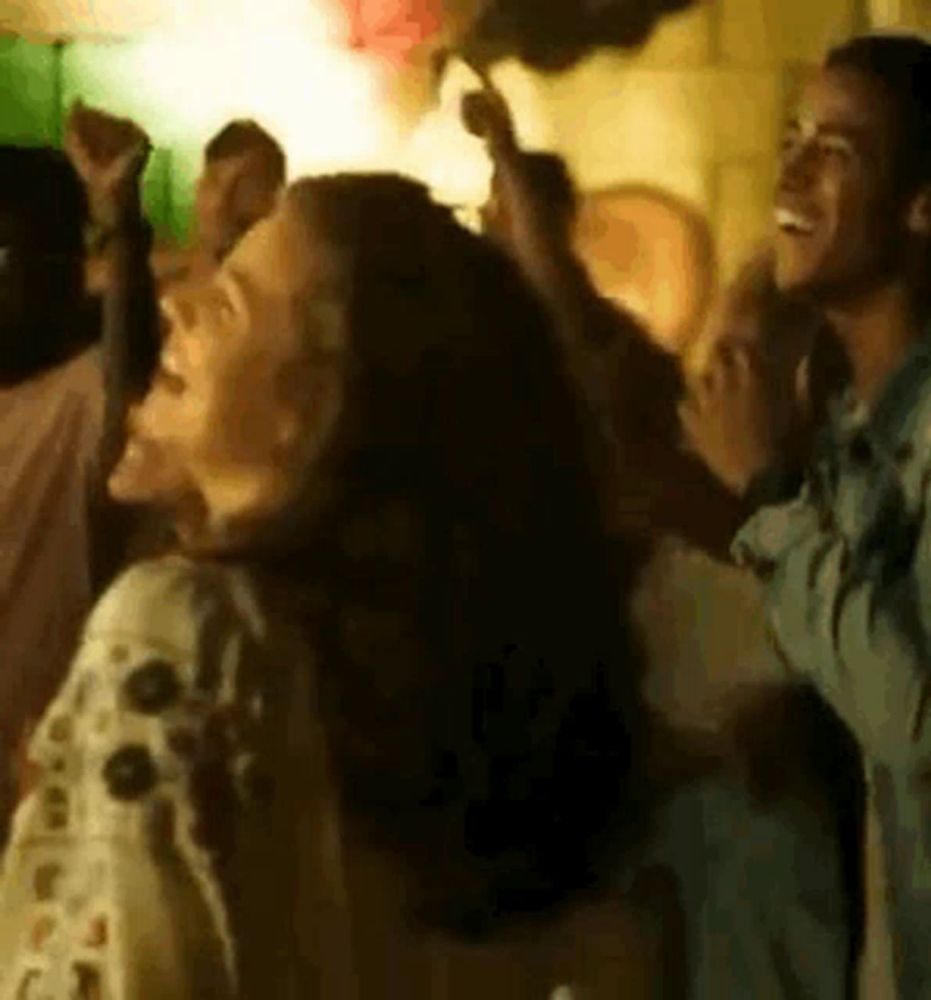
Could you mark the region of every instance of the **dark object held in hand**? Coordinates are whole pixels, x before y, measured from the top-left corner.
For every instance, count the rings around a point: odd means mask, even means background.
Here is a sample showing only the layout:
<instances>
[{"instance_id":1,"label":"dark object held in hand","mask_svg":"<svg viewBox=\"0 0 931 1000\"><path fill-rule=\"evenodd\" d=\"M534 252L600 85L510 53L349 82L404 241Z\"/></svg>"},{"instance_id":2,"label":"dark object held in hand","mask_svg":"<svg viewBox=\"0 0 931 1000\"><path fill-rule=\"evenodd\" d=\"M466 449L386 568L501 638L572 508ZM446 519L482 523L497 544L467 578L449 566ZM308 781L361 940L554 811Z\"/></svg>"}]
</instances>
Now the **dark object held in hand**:
<instances>
[{"instance_id":1,"label":"dark object held in hand","mask_svg":"<svg viewBox=\"0 0 931 1000\"><path fill-rule=\"evenodd\" d=\"M694 4L694 0L489 0L488 5L462 46L465 55L485 64L509 56L516 56L536 69L553 72L568 68L593 49L601 46L635 48L645 43L662 17L685 10Z\"/></svg>"}]
</instances>

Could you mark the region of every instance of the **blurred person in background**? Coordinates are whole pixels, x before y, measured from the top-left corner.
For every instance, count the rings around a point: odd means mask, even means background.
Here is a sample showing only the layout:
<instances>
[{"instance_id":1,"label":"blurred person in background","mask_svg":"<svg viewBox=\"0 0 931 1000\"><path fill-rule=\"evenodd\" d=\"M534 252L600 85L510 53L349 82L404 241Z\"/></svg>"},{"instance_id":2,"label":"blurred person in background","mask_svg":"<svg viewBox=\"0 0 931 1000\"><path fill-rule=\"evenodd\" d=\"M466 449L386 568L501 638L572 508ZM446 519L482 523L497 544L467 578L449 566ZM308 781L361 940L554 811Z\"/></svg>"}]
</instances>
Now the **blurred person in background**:
<instances>
[{"instance_id":1,"label":"blurred person in background","mask_svg":"<svg viewBox=\"0 0 931 1000\"><path fill-rule=\"evenodd\" d=\"M86 298L83 283L84 253L83 234L89 215L105 215L116 184L137 184L148 146L143 134L127 123L120 125L118 140L95 158L87 153L93 144L72 119L66 142L71 158L80 160L81 179L63 154L50 149L1 148L0 157L2 267L0 297L3 348L0 354L0 466L5 471L0 482L0 641L3 692L0 698L0 768L4 789L9 789L16 753L31 722L39 717L61 680L82 624L95 596L121 564L132 523L110 505L103 485L119 443L126 401L153 357L154 329L139 309L125 321L141 290L118 281L105 301L101 341L101 314ZM141 218L111 215L115 244L120 245L144 225ZM6 794L0 813L4 827L10 803Z\"/></svg>"},{"instance_id":2,"label":"blurred person in background","mask_svg":"<svg viewBox=\"0 0 931 1000\"><path fill-rule=\"evenodd\" d=\"M65 158L54 150L1 147L0 152L0 488L0 775L7 790L13 756L26 721L38 715L60 681L97 583L106 571L102 552L94 549L103 495L100 461L104 416L103 375L95 342L98 333L85 300L82 282L85 199L81 184ZM10 799L0 800L0 823L5 827Z\"/></svg>"},{"instance_id":3,"label":"blurred person in background","mask_svg":"<svg viewBox=\"0 0 931 1000\"><path fill-rule=\"evenodd\" d=\"M285 153L275 139L254 120L238 118L224 126L205 146L203 168L196 182L192 243L186 248L155 246L152 252L152 268L158 284L164 286L184 280L197 280L210 274L248 229L272 210L285 182L287 166ZM88 144L102 157L125 143L135 124L85 107L78 103L72 113L72 121L81 120ZM93 217L93 225L88 269L88 286L93 293L102 294L107 287L111 265L108 244L112 234L106 219Z\"/></svg>"},{"instance_id":4,"label":"blurred person in background","mask_svg":"<svg viewBox=\"0 0 931 1000\"><path fill-rule=\"evenodd\" d=\"M224 126L205 146L203 169L196 183L194 210L194 236L191 248L173 256L170 251L157 252L152 262L157 278L162 283L200 277L209 274L225 257L252 226L271 212L285 183L287 168L285 153L277 141L254 120L237 119Z\"/></svg>"}]
</instances>

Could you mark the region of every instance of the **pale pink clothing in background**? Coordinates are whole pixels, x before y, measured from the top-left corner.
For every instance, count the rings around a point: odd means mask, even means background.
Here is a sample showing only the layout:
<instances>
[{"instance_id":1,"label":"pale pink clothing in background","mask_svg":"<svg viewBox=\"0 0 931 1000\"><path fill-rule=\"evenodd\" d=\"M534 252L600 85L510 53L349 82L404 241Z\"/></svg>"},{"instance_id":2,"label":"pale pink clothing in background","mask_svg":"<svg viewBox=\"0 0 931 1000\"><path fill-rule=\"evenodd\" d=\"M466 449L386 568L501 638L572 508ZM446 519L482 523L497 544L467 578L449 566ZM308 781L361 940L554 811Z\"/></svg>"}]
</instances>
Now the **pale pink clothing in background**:
<instances>
[{"instance_id":1,"label":"pale pink clothing in background","mask_svg":"<svg viewBox=\"0 0 931 1000\"><path fill-rule=\"evenodd\" d=\"M25 719L40 714L67 669L82 623L92 603L90 544L92 494L96 486L98 449L103 415L102 377L97 351L92 350L18 385L0 388L0 753L16 745Z\"/></svg>"}]
</instances>

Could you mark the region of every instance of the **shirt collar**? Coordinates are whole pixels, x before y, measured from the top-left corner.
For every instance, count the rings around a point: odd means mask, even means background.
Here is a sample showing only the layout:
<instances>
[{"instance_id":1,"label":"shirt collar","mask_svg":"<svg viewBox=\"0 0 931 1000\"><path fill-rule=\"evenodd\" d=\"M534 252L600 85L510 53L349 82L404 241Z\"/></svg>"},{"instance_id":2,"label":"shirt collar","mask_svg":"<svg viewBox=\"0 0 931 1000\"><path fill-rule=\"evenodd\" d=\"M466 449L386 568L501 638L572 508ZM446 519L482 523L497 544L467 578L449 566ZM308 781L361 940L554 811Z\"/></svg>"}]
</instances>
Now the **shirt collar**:
<instances>
[{"instance_id":1,"label":"shirt collar","mask_svg":"<svg viewBox=\"0 0 931 1000\"><path fill-rule=\"evenodd\" d=\"M871 412L855 397L852 387L848 386L830 408L831 424L842 433L849 433L868 425L872 435L879 441L890 443L902 434L931 374L931 325L909 349L900 367L891 375Z\"/></svg>"}]
</instances>

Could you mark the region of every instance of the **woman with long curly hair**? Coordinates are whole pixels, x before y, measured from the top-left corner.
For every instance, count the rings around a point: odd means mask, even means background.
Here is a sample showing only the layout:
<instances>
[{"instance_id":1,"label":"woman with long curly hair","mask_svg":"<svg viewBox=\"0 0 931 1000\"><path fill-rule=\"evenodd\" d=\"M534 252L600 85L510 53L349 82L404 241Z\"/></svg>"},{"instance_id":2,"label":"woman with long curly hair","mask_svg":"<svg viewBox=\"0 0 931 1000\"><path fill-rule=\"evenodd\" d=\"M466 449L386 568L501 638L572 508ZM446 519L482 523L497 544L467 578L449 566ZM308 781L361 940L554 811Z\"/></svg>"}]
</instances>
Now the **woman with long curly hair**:
<instances>
[{"instance_id":1,"label":"woman with long curly hair","mask_svg":"<svg viewBox=\"0 0 931 1000\"><path fill-rule=\"evenodd\" d=\"M290 188L277 211L248 234L208 284L170 294L162 306L172 326L148 394L131 412L125 450L109 482L113 496L171 510L178 540L176 552L135 565L117 579L92 612L68 677L31 740L36 781L17 812L0 879L0 997L245 998L436 996L427 959L401 960L398 927L475 941L599 891L606 859L645 819L631 764L639 739L638 652L620 625L589 444L546 315L506 258L464 230L416 184L386 174L303 180Z\"/></svg>"}]
</instances>

